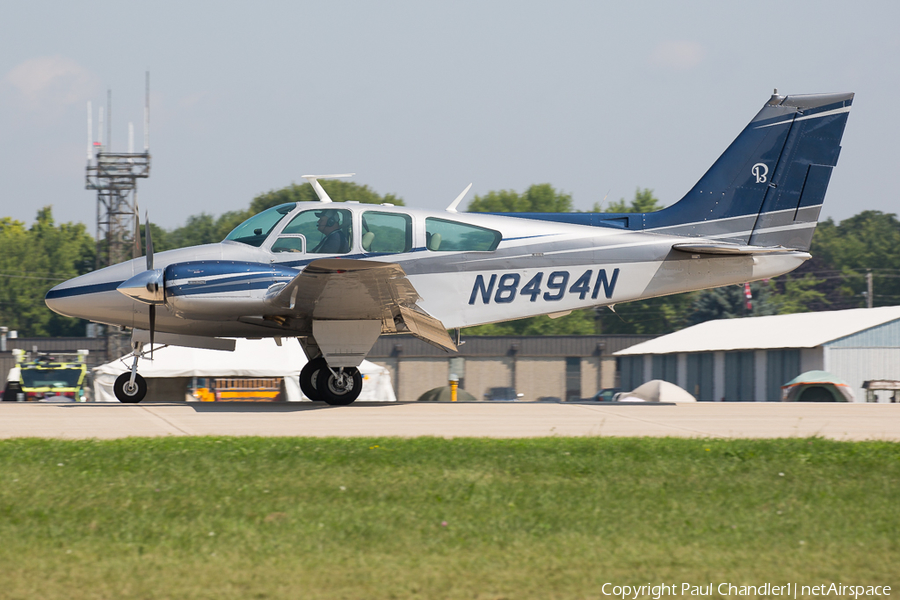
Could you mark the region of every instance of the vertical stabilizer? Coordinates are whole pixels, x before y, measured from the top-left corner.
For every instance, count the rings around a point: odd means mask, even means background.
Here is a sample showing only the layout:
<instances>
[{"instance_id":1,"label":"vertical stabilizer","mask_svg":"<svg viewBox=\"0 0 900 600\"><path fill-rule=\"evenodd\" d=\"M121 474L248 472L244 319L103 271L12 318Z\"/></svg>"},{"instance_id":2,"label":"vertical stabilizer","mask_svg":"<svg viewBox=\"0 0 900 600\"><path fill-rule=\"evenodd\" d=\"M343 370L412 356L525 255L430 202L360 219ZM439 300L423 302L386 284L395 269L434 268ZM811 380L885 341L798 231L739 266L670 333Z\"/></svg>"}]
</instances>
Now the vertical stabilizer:
<instances>
[{"instance_id":1,"label":"vertical stabilizer","mask_svg":"<svg viewBox=\"0 0 900 600\"><path fill-rule=\"evenodd\" d=\"M780 246L803 250L809 248L831 174L840 153L840 143L853 98L853 93L784 96L773 95L758 114L691 190L677 203L661 211L644 214L643 228L666 233L713 238L732 242L762 246Z\"/></svg>"},{"instance_id":2,"label":"vertical stabilizer","mask_svg":"<svg viewBox=\"0 0 900 600\"><path fill-rule=\"evenodd\" d=\"M854 95L844 93L782 96L775 92L759 112L689 192L675 204L659 211L646 213L504 213L525 218L706 238L737 244L808 250L832 172L840 153L840 144Z\"/></svg>"}]
</instances>

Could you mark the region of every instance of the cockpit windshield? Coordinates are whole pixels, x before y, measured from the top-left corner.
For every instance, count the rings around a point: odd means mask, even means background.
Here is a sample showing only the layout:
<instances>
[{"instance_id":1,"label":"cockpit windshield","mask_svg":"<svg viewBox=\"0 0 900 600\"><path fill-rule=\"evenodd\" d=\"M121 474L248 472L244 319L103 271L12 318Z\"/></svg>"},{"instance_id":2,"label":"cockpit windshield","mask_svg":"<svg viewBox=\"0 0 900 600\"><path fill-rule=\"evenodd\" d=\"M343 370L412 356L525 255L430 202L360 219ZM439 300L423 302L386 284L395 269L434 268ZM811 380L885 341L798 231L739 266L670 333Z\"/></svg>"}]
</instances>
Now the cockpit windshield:
<instances>
[{"instance_id":1,"label":"cockpit windshield","mask_svg":"<svg viewBox=\"0 0 900 600\"><path fill-rule=\"evenodd\" d=\"M294 202L273 207L254 216L245 221L228 234L224 239L244 243L256 247L260 247L277 224L297 206Z\"/></svg>"}]
</instances>

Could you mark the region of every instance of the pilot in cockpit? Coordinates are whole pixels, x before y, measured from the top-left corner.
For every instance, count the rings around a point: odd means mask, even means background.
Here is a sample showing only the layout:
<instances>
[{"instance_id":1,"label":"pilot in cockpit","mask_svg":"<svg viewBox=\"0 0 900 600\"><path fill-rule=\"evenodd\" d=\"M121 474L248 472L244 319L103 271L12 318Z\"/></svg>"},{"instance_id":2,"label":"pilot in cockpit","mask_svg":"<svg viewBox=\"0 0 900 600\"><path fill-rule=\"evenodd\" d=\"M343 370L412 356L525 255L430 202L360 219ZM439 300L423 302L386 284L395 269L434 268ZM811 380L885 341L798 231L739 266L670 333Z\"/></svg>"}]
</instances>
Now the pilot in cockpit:
<instances>
[{"instance_id":1,"label":"pilot in cockpit","mask_svg":"<svg viewBox=\"0 0 900 600\"><path fill-rule=\"evenodd\" d=\"M341 228L342 224L342 218L339 210L328 209L314 213L319 219L317 223L317 229L325 236L311 252L313 253L332 254L346 253L349 249L349 245L345 234Z\"/></svg>"}]
</instances>

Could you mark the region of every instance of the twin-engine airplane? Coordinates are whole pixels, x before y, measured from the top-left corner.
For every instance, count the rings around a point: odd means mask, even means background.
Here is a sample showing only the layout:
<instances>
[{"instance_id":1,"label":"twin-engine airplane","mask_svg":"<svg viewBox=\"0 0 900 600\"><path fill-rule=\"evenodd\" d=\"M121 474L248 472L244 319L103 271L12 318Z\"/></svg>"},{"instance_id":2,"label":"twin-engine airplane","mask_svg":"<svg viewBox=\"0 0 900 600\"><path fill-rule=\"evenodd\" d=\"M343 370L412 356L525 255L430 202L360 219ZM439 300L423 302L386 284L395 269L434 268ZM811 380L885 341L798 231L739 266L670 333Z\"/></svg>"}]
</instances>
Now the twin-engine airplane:
<instances>
[{"instance_id":1,"label":"twin-engine airplane","mask_svg":"<svg viewBox=\"0 0 900 600\"><path fill-rule=\"evenodd\" d=\"M146 393L146 382L137 372L138 359L157 343L233 350L235 337L298 338L309 360L300 375L300 385L307 397L334 405L351 404L362 390L358 367L381 334L408 333L452 352L457 347L446 330L546 314L556 317L574 310L775 277L795 269L806 260L852 102L853 93L782 96L776 92L718 160L680 201L663 210L642 214L578 213L550 214L465 214L455 210L469 187L443 212L351 203L333 203L315 176L306 176L322 202L283 204L262 212L239 225L222 242L153 254L148 228L146 256L102 269L55 286L46 296L46 304L57 313L133 329L133 367L116 381L115 394L121 402L139 402Z\"/></svg>"}]
</instances>

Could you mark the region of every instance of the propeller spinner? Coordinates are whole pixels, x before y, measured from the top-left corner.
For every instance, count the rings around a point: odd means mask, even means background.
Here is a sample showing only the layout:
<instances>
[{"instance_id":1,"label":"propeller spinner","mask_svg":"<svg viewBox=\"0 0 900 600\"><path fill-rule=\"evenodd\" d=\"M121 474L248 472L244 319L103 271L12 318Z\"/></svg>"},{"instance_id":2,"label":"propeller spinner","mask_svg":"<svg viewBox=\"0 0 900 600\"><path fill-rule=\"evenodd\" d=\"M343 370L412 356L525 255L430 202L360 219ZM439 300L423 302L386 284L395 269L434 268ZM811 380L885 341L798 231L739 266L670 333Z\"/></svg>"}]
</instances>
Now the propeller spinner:
<instances>
[{"instance_id":1,"label":"propeller spinner","mask_svg":"<svg viewBox=\"0 0 900 600\"><path fill-rule=\"evenodd\" d=\"M164 276L163 269L153 269L153 247L148 213L145 213L146 263L146 270L125 281L117 287L118 291L138 301L149 305L149 327L151 350L152 354L155 335L156 311L156 305L165 303ZM135 239L139 240L140 233L138 217L136 213L135 218ZM134 246L138 248L138 241Z\"/></svg>"}]
</instances>

